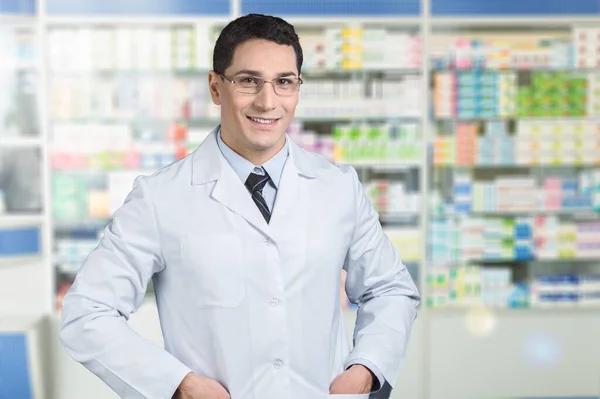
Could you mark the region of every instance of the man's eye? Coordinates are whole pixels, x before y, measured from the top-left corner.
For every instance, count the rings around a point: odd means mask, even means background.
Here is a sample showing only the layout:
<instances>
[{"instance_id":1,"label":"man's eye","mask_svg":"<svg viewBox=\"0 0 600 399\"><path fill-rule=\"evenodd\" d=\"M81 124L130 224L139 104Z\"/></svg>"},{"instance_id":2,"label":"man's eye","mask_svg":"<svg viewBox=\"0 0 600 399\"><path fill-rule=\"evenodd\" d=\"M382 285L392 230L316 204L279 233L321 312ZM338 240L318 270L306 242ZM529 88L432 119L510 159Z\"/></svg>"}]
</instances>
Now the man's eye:
<instances>
[{"instance_id":1,"label":"man's eye","mask_svg":"<svg viewBox=\"0 0 600 399\"><path fill-rule=\"evenodd\" d=\"M292 83L292 80L285 78L280 78L279 80L278 78L277 84L282 85L287 85Z\"/></svg>"},{"instance_id":2,"label":"man's eye","mask_svg":"<svg viewBox=\"0 0 600 399\"><path fill-rule=\"evenodd\" d=\"M240 83L247 84L257 84L258 82L256 78L250 77L244 77L239 79Z\"/></svg>"}]
</instances>

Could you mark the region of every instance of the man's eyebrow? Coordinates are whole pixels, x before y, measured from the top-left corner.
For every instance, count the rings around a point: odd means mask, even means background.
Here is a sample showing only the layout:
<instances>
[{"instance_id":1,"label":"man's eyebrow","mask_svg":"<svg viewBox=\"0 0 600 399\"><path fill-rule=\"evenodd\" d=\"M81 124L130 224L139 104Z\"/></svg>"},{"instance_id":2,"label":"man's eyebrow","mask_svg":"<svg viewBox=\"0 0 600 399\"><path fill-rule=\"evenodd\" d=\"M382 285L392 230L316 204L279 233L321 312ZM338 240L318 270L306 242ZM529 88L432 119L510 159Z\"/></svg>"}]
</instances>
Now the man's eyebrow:
<instances>
[{"instance_id":1,"label":"man's eyebrow","mask_svg":"<svg viewBox=\"0 0 600 399\"><path fill-rule=\"evenodd\" d=\"M262 77L262 73L260 71L245 69L243 69L234 74L234 76L237 76L242 74L246 75L250 75L260 77ZM296 76L296 73L289 71L291 72L285 72L279 73L278 72L277 77L281 77Z\"/></svg>"}]
</instances>

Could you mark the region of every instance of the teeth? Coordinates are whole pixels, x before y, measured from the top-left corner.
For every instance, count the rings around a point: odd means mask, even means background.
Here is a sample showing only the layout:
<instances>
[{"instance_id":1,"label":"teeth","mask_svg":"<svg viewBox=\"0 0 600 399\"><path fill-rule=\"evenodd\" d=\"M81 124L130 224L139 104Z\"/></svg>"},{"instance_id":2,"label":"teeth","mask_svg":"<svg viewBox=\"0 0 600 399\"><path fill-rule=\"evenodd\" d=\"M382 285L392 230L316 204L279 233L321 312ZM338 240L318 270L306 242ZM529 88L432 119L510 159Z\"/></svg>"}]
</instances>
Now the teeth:
<instances>
[{"instance_id":1,"label":"teeth","mask_svg":"<svg viewBox=\"0 0 600 399\"><path fill-rule=\"evenodd\" d=\"M250 117L250 119L259 123L266 124L271 124L275 122L277 120L273 119L265 119Z\"/></svg>"}]
</instances>

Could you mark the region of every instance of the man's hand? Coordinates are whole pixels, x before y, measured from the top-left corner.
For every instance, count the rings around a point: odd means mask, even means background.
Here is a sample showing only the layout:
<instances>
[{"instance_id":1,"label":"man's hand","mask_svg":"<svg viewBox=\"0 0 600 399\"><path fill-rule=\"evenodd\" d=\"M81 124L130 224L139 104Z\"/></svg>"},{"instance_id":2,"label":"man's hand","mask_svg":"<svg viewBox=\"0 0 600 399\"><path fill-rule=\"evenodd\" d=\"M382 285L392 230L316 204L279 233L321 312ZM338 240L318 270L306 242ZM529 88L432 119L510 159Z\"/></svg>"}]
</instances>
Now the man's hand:
<instances>
[{"instance_id":1,"label":"man's hand","mask_svg":"<svg viewBox=\"0 0 600 399\"><path fill-rule=\"evenodd\" d=\"M367 368L361 365L353 365L347 370L335 378L330 387L330 394L366 394L371 392L373 385L374 377L371 371Z\"/></svg>"},{"instance_id":2,"label":"man's hand","mask_svg":"<svg viewBox=\"0 0 600 399\"><path fill-rule=\"evenodd\" d=\"M174 396L173 399L232 399L224 387L217 382L211 379L201 377L195 374L190 373L183 379Z\"/></svg>"}]
</instances>

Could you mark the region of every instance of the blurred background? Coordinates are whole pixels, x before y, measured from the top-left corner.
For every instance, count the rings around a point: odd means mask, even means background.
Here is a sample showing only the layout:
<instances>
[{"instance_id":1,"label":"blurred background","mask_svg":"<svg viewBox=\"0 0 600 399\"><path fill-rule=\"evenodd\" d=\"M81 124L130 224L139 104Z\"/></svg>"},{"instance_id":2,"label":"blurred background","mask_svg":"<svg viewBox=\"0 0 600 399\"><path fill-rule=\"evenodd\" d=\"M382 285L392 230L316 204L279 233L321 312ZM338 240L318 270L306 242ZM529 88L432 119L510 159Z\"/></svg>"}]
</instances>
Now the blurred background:
<instances>
[{"instance_id":1,"label":"blurred background","mask_svg":"<svg viewBox=\"0 0 600 399\"><path fill-rule=\"evenodd\" d=\"M354 165L381 217L381 221L419 287L423 300L393 399L599 398L600 389L600 0L182 0L178 1L0 0L0 399L107 399L116 397L102 382L69 358L57 340L61 300L86 256L96 245L114 210L121 205L136 176L154 171L190 153L219 121L219 109L211 103L206 82L215 39L228 20L251 11L282 16L294 24L301 38L305 57L300 105L289 135L295 142L336 162ZM151 287L145 302L131 320L133 329L162 345ZM346 301L344 308L349 331L353 328L355 309Z\"/></svg>"}]
</instances>

